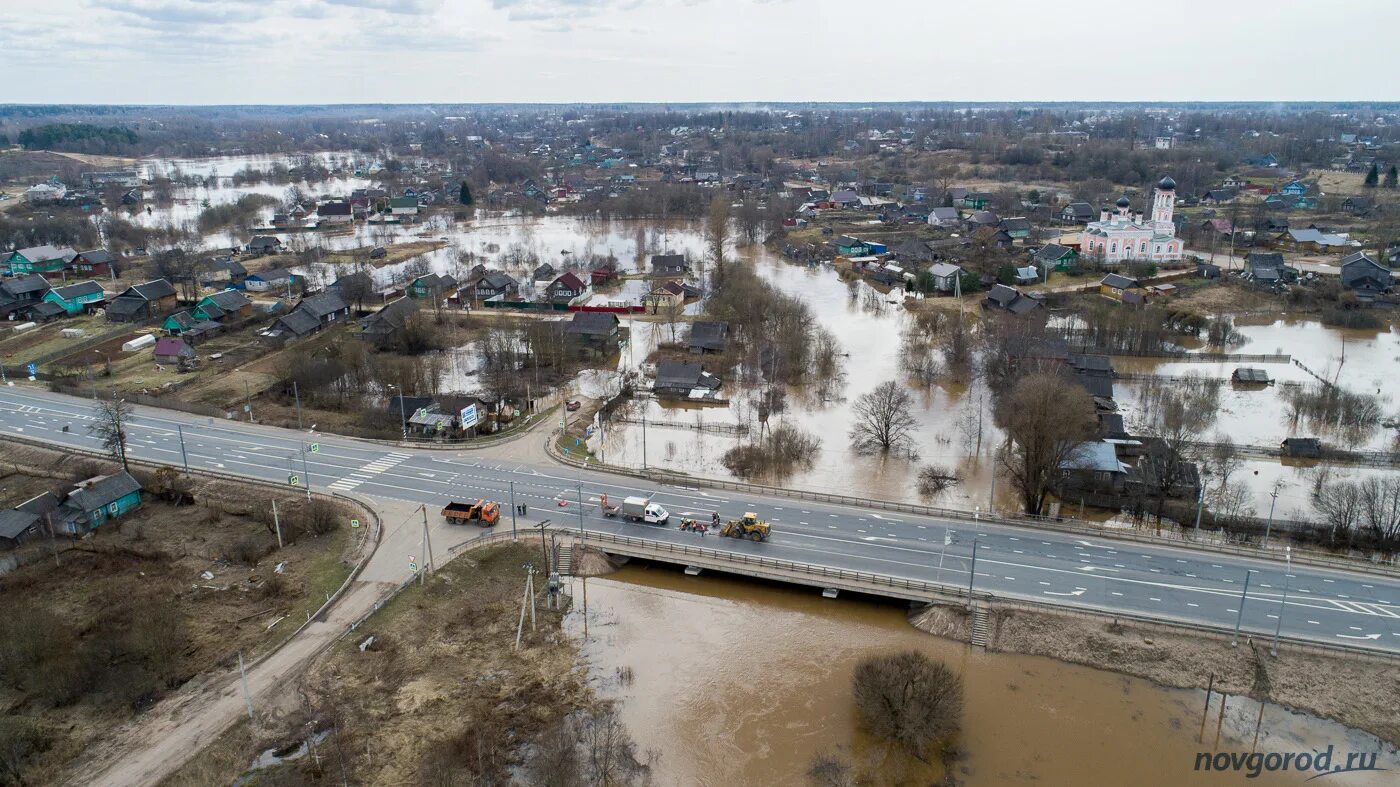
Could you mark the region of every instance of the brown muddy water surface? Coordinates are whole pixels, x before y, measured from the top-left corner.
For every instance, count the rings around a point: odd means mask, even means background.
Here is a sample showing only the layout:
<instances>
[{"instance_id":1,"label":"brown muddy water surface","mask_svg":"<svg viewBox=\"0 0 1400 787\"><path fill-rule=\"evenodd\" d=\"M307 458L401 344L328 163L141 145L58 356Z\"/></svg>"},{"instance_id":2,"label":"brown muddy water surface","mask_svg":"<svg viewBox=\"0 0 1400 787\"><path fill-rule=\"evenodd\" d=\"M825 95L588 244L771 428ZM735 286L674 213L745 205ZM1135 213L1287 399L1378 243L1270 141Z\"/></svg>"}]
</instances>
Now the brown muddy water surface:
<instances>
[{"instance_id":1,"label":"brown muddy water surface","mask_svg":"<svg viewBox=\"0 0 1400 787\"><path fill-rule=\"evenodd\" d=\"M1039 657L986 653L920 632L907 623L903 606L846 599L824 600L817 593L713 576L687 577L674 568L630 566L611 576L588 580L588 636L581 650L601 694L620 700L623 717L641 749L658 751L658 785L800 785L815 754L840 750L860 761L881 762L883 748L858 731L849 683L857 661L872 654L915 648L949 664L963 676L966 695L960 758L951 766L960 785L1030 784L1063 785L1300 784L1311 774L1264 773L1250 780L1243 774L1194 772L1198 751L1251 752L1260 705L1244 697L1228 697L1220 745L1214 747L1219 698L1212 701L1203 744L1198 744L1205 692L1162 688L1143 680ZM1393 785L1400 760L1395 748L1368 734L1266 704L1259 735L1258 751L1307 752L1333 746L1336 752L1380 752L1376 764L1391 771L1329 775L1316 784ZM933 784L942 775L939 765L916 768L887 756L878 772L881 783ZM582 581L573 578L574 609L566 623L572 636L583 640Z\"/></svg>"}]
</instances>

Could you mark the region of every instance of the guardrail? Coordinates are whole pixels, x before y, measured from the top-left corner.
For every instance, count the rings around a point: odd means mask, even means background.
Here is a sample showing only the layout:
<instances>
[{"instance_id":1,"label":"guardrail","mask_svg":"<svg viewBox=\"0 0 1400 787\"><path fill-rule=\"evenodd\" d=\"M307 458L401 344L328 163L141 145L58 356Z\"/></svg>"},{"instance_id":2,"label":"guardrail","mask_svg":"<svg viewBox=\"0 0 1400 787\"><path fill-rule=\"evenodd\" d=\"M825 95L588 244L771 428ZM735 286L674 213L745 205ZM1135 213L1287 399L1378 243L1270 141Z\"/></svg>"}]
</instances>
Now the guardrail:
<instances>
[{"instance_id":1,"label":"guardrail","mask_svg":"<svg viewBox=\"0 0 1400 787\"><path fill-rule=\"evenodd\" d=\"M591 544L603 551L609 551L606 545L623 546L622 552L643 553L632 556L695 564L694 558L736 568L742 567L759 576L764 573L753 569L770 569L762 578L781 581L793 581L785 572L823 580L834 579L857 585L861 592L932 602L943 600L965 603L968 596L963 586L856 571L816 564L755 556L744 553L599 532L580 533L577 529L549 527L551 531ZM1101 610L1067 601L1060 603L1040 601L976 590L973 595L976 600L1004 607L1059 614L1067 613L1129 621L1221 637L1232 631L1234 625L1228 622L1217 625L1144 615L1136 613ZM1291 636L1279 636L1280 647L1311 652L1350 655L1359 652L1388 661L1400 660L1400 653L1362 645L1337 645ZM1272 637L1272 632L1243 630L1242 634Z\"/></svg>"},{"instance_id":2,"label":"guardrail","mask_svg":"<svg viewBox=\"0 0 1400 787\"><path fill-rule=\"evenodd\" d=\"M1077 520L1024 515L1015 517L884 500L753 484L692 476L661 470L642 470L601 464L590 460L586 462L558 451L552 431L546 438L546 451L557 461L571 466L678 486L705 487L829 503L858 508L886 510L928 517L1015 527L1031 527L1055 532L1143 543L1156 546L1197 549L1238 556L1277 561L1284 556L1281 549L1246 547L1182 538L1170 538L1157 535L1110 529ZM1345 571L1357 571L1392 577L1400 576L1400 557L1382 558L1378 556L1342 558L1296 546L1292 550L1292 562Z\"/></svg>"}]
</instances>

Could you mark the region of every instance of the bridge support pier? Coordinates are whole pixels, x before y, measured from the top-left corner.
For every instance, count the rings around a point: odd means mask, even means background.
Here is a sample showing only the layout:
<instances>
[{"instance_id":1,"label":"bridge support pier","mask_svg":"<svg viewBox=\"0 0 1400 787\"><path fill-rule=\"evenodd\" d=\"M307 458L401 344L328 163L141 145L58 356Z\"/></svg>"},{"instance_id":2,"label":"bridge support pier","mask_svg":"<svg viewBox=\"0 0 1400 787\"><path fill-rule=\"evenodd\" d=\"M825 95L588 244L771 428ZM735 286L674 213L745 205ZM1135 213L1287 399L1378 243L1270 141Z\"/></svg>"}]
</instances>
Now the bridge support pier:
<instances>
[{"instance_id":1,"label":"bridge support pier","mask_svg":"<svg viewBox=\"0 0 1400 787\"><path fill-rule=\"evenodd\" d=\"M698 566L692 565L687 565L684 570L684 573L689 576L696 576L700 574L702 569Z\"/></svg>"}]
</instances>

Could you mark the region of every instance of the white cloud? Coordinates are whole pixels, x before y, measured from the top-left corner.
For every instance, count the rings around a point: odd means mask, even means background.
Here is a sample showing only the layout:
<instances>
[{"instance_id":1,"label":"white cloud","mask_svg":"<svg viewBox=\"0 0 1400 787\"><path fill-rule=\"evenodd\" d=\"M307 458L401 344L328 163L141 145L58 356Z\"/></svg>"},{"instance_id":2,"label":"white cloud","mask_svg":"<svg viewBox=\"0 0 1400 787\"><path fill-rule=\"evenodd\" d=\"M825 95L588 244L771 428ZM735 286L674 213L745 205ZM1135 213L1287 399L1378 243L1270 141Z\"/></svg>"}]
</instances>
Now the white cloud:
<instances>
[{"instance_id":1,"label":"white cloud","mask_svg":"<svg viewBox=\"0 0 1400 787\"><path fill-rule=\"evenodd\" d=\"M444 0L321 0L327 4L333 6L340 6L389 12L402 15L423 15L430 14L438 10L443 6Z\"/></svg>"}]
</instances>

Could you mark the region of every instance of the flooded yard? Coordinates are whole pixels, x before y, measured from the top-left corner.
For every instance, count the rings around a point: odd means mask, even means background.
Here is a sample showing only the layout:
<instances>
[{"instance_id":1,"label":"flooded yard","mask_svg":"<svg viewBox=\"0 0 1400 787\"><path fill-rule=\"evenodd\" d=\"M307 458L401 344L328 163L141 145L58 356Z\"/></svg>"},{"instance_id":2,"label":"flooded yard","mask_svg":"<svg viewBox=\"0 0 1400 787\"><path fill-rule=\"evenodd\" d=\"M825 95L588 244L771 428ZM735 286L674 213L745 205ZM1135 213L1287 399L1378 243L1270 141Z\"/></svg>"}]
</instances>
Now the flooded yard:
<instances>
[{"instance_id":1,"label":"flooded yard","mask_svg":"<svg viewBox=\"0 0 1400 787\"><path fill-rule=\"evenodd\" d=\"M805 772L817 754L841 752L857 762L884 762L881 777L930 784L940 776L938 765L906 770L859 730L849 684L855 665L864 656L914 648L946 663L964 679L965 703L959 757L952 766L960 785L1237 783L1300 784L1305 776L1265 773L1253 780L1230 774L1196 774L1193 769L1197 752L1242 751L1257 751L1302 752L1334 746L1337 751L1380 752L1378 765L1395 764L1396 750L1371 735L1268 704L1263 709L1247 698L1229 696L1217 746L1218 695L1212 702L1202 743L1198 743L1205 701L1203 691L1163 689L1147 681L1037 657L985 653L917 631L906 622L903 607L855 600L823 600L815 591L780 588L714 576L688 577L671 568L628 567L610 577L588 580L588 636L584 640L581 580L573 579L574 606L566 625L581 645L592 679L605 695L620 700L623 718L641 748L659 751L658 785L807 784ZM1328 782L1351 785L1389 785L1389 773L1329 775Z\"/></svg>"}]
</instances>

